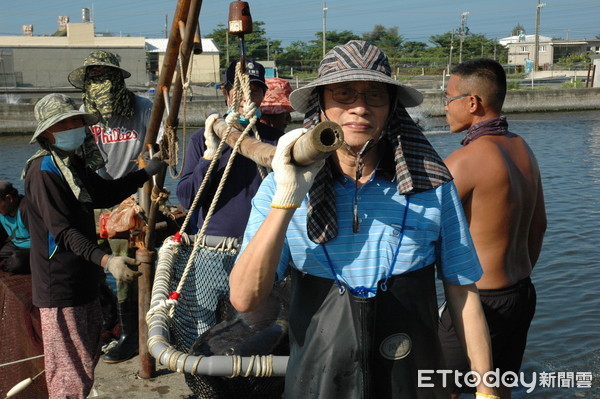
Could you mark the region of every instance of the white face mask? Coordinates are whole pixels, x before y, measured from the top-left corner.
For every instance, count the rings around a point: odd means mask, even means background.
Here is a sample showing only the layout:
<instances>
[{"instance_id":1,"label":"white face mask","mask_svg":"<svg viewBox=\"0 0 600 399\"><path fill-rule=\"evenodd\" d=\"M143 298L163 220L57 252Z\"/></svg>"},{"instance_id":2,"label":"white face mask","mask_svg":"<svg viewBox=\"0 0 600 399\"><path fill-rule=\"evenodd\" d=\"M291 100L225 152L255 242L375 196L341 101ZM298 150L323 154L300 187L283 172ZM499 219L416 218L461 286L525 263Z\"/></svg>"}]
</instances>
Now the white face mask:
<instances>
[{"instance_id":1,"label":"white face mask","mask_svg":"<svg viewBox=\"0 0 600 399\"><path fill-rule=\"evenodd\" d=\"M62 150L67 151L73 151L82 145L85 139L85 127L81 127L77 128L53 133L55 140L54 146Z\"/></svg>"}]
</instances>

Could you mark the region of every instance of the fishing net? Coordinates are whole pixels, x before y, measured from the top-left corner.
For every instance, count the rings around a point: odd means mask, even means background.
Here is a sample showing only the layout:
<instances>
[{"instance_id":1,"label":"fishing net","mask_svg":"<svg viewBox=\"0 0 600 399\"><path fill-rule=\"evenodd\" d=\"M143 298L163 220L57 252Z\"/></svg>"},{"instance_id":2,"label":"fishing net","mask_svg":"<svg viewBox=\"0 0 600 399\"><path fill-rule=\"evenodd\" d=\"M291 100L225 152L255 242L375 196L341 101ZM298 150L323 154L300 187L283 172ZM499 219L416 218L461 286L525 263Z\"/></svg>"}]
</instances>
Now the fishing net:
<instances>
[{"instance_id":1,"label":"fishing net","mask_svg":"<svg viewBox=\"0 0 600 399\"><path fill-rule=\"evenodd\" d=\"M243 107L250 122L234 147L201 229L194 238L183 233L207 183L207 178L203 180L179 233L165 241L158 255L158 260L152 295L151 309L147 316L149 328L148 345L152 353L154 345L162 348L156 358L172 370L180 371L193 370L184 373L186 382L190 389L201 398L259 398L263 399L280 398L283 392L284 377L272 377L273 363L271 354L251 354L251 365L243 372L241 356L232 356L232 377L219 377L195 373L204 355L193 356L189 351L201 334L224 319L224 310L230 306L228 278L236 258L240 242L235 238L228 238L213 247L206 245L206 228L212 216L242 139L252 130L257 119L254 105L251 101ZM246 98L250 98L250 89L248 77L243 75L238 63L232 110L239 109L243 91ZM229 129L221 140L206 175L210 177L233 125L240 116L233 110L227 118ZM153 335L152 331L156 329L162 333ZM264 178L264 172L260 167L259 171Z\"/></svg>"},{"instance_id":2,"label":"fishing net","mask_svg":"<svg viewBox=\"0 0 600 399\"><path fill-rule=\"evenodd\" d=\"M44 369L43 348L39 309L33 306L32 301L31 275L12 275L0 270L0 365L4 365L0 369L0 397L5 398L8 391L18 383L27 378L31 378ZM45 379L44 375L34 379L32 384L24 391L15 395L13 399L38 398L48 397Z\"/></svg>"},{"instance_id":3,"label":"fishing net","mask_svg":"<svg viewBox=\"0 0 600 399\"><path fill-rule=\"evenodd\" d=\"M228 277L237 256L236 245L229 244L219 248L200 246L196 248L196 252L192 259L192 265L185 279L185 283L179 292L178 304L173 309L172 317L164 321L169 323L170 345L175 349L187 354L198 337L209 328L222 321L227 309L230 305L228 298L229 294ZM192 392L202 398L220 399L229 398L280 398L283 391L284 377L258 378L253 376L229 378L185 373L185 381ZM194 251L194 236L183 238L182 243L175 243L169 238L160 250L153 292L153 298L157 295L165 297L167 292L175 292L185 271L188 260Z\"/></svg>"}]
</instances>

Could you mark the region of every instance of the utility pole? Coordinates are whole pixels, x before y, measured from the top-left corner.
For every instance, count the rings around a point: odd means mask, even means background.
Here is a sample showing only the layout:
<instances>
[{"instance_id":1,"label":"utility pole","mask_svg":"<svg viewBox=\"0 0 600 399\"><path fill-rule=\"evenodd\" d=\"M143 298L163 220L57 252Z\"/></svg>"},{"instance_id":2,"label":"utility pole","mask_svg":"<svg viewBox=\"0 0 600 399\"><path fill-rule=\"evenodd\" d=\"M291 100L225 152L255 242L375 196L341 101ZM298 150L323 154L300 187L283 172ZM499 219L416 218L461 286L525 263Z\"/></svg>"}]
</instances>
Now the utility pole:
<instances>
[{"instance_id":1,"label":"utility pole","mask_svg":"<svg viewBox=\"0 0 600 399\"><path fill-rule=\"evenodd\" d=\"M323 22L322 41L322 48L323 58L325 57L326 51L326 13L327 11L326 0L323 0Z\"/></svg>"},{"instance_id":2,"label":"utility pole","mask_svg":"<svg viewBox=\"0 0 600 399\"><path fill-rule=\"evenodd\" d=\"M164 37L167 38L168 38L168 32L169 34L168 27L168 14L169 13L165 14L165 18L164 33Z\"/></svg>"},{"instance_id":3,"label":"utility pole","mask_svg":"<svg viewBox=\"0 0 600 399\"><path fill-rule=\"evenodd\" d=\"M465 26L467 18L469 14L469 12L463 12L461 15L461 21L460 38L459 59L459 63L462 63L462 55L463 45L465 34Z\"/></svg>"},{"instance_id":4,"label":"utility pole","mask_svg":"<svg viewBox=\"0 0 600 399\"><path fill-rule=\"evenodd\" d=\"M535 35L534 58L534 59L533 71L536 71L539 63L539 32L540 18L540 14L541 8L545 6L547 4L545 3L540 3L540 0L538 0L538 2L536 10L536 16Z\"/></svg>"},{"instance_id":5,"label":"utility pole","mask_svg":"<svg viewBox=\"0 0 600 399\"><path fill-rule=\"evenodd\" d=\"M449 57L448 70L448 74L450 74L450 72L452 65L452 58L454 39L454 35L455 31L454 29L452 30L450 48Z\"/></svg>"},{"instance_id":6,"label":"utility pole","mask_svg":"<svg viewBox=\"0 0 600 399\"><path fill-rule=\"evenodd\" d=\"M497 38L494 38L494 50L493 55L494 53L493 59L496 60L497 56L497 47L496 49L497 43Z\"/></svg>"}]
</instances>

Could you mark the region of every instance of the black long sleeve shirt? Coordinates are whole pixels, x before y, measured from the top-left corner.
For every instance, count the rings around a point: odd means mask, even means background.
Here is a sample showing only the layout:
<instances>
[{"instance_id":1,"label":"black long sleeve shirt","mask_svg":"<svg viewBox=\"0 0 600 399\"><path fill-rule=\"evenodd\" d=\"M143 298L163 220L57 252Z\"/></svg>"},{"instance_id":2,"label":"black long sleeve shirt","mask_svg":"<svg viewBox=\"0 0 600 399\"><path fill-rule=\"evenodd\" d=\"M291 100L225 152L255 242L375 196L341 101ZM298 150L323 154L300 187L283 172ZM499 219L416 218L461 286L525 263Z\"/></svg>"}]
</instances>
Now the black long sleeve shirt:
<instances>
[{"instance_id":1,"label":"black long sleeve shirt","mask_svg":"<svg viewBox=\"0 0 600 399\"><path fill-rule=\"evenodd\" d=\"M147 172L140 170L129 174L122 178L114 180L104 180L90 169L85 167L80 159L72 159L73 168L92 198L93 203L83 203L77 199L50 155L33 160L25 180L25 200L29 202L25 218L31 235L31 260L33 305L40 307L66 307L83 305L97 298L99 281L104 273L99 263L105 254L97 245L93 208L103 208L113 206L135 192L148 178Z\"/></svg>"}]
</instances>

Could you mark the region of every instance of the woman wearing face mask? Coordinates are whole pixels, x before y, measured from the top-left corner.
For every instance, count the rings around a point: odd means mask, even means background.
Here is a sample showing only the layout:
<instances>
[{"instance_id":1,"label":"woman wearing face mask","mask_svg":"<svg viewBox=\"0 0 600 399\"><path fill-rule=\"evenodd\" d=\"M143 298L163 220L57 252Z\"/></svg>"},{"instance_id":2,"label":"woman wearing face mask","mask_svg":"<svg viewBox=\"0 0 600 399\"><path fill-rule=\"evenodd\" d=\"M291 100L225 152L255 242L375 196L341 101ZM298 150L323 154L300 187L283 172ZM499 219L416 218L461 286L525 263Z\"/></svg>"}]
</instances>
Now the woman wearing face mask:
<instances>
[{"instance_id":1,"label":"woman wearing face mask","mask_svg":"<svg viewBox=\"0 0 600 399\"><path fill-rule=\"evenodd\" d=\"M131 281L140 274L135 270L136 260L122 256L111 256L102 251L97 244L93 209L116 205L131 194L163 166L163 161L153 157L146 167L115 180L104 180L94 172L103 165L102 157L87 127L97 122L97 116L77 110L72 99L62 94L49 94L36 104L34 112L38 125L30 143L37 142L41 148L27 163L24 173L27 208L24 218L31 234L32 304L39 307L44 345L46 379L50 398L87 397L93 385L93 371L98 360L102 313L98 297L98 288L105 268L120 280Z\"/></svg>"}]
</instances>

